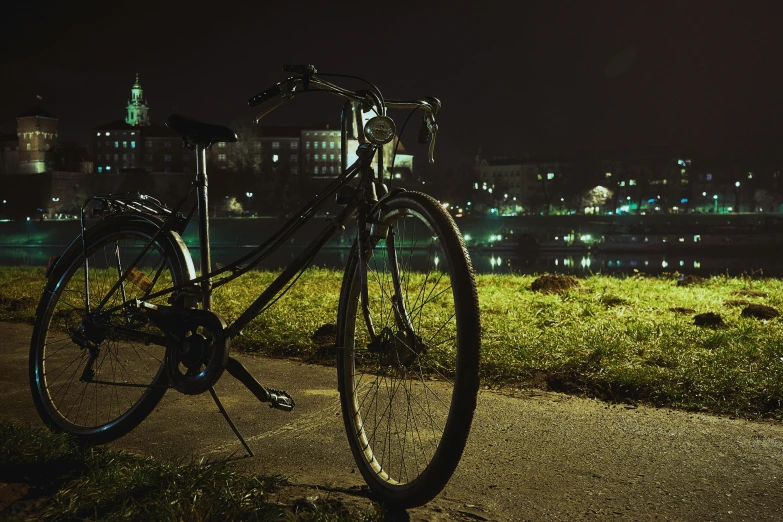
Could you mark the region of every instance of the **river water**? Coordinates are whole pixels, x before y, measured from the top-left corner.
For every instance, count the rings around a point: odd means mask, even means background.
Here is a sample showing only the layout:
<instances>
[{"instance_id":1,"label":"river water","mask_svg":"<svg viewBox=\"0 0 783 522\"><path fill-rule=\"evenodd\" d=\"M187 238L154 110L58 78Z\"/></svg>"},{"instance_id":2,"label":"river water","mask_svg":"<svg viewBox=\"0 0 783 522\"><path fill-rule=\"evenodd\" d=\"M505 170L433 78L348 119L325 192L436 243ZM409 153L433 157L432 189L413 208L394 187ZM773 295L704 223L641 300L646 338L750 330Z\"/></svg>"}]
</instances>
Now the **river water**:
<instances>
[{"instance_id":1,"label":"river water","mask_svg":"<svg viewBox=\"0 0 783 522\"><path fill-rule=\"evenodd\" d=\"M652 274L675 272L705 276L724 274L735 276L754 272L769 277L783 277L783 257L773 250L762 254L748 255L739 248L711 255L706 252L661 253L655 252L623 253L551 251L543 252L518 248L504 248L480 241L512 226L517 221L481 219L462 219L457 222L468 240L468 248L477 273L518 273L527 274L558 273L582 276L597 273L622 276L638 272ZM60 255L80 230L78 221L0 222L0 265L46 266L50 257ZM251 251L250 245L258 244L273 234L281 224L278 220L258 218L246 220L212 219L212 259L215 264L226 265ZM277 269L286 266L310 240L328 224L326 219L318 218L308 223L296 236L296 242L273 253L260 268ZM340 269L345 266L352 234L347 230L342 238L336 237L316 257L314 265ZM555 235L573 226L572 220L564 224L545 222L528 224L529 229L548 231ZM183 236L194 258L198 260L198 232L195 223L190 223ZM598 233L601 229L589 229L590 223L579 220L576 225L583 231ZM716 225L701 223L700 227Z\"/></svg>"},{"instance_id":2,"label":"river water","mask_svg":"<svg viewBox=\"0 0 783 522\"><path fill-rule=\"evenodd\" d=\"M705 276L725 274L734 276L753 273L770 277L783 277L783 255L721 257L680 254L602 254L590 253L580 254L554 253L526 256L504 250L476 249L469 253L477 273L515 273L528 274L557 273L581 276L593 274L630 275L638 272L652 274L675 272ZM59 255L64 250L64 246L27 246L23 247L0 247L0 265L45 266L51 256ZM344 268L349 248L324 248L316 258L313 265L340 269ZM213 264L225 265L249 252L251 248L241 247L220 247L212 249ZM284 267L300 252L299 248L283 247L267 259L261 268L276 269ZM197 265L198 249L191 246L191 252Z\"/></svg>"}]
</instances>

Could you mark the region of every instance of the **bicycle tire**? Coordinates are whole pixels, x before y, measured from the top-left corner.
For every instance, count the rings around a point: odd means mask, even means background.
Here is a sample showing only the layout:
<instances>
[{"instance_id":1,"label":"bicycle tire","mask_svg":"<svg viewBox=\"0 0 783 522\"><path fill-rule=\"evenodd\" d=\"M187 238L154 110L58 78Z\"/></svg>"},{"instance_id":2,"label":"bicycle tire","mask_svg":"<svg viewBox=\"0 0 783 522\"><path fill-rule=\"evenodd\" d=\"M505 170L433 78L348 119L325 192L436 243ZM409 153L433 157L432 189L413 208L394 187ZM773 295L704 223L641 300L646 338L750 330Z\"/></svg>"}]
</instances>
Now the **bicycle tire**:
<instances>
[{"instance_id":1,"label":"bicycle tire","mask_svg":"<svg viewBox=\"0 0 783 522\"><path fill-rule=\"evenodd\" d=\"M59 260L47 282L38 307L30 348L29 369L31 390L36 408L44 423L56 431L71 433L82 442L103 443L119 438L134 428L154 409L169 387L165 367L165 347L135 341L110 326L100 330L97 357L89 364L91 350L76 344L78 326L84 325L85 307L84 258L81 240L77 239ZM86 231L85 242L88 261L87 273L90 281L91 308L95 308L119 278L118 267L128 266L157 230L159 225L146 216L126 214L106 218ZM143 297L172 284L180 284L195 277L192 260L178 233L160 233L136 268L108 301L107 308L119 304L120 300ZM150 324L134 324L121 309L101 317L102 323L136 329L151 334L163 335ZM159 304L167 304L167 295L150 300Z\"/></svg>"},{"instance_id":2,"label":"bicycle tire","mask_svg":"<svg viewBox=\"0 0 783 522\"><path fill-rule=\"evenodd\" d=\"M380 500L405 507L422 505L436 496L445 486L454 472L464 450L476 405L479 382L480 322L478 300L473 270L464 242L453 220L436 200L422 193L405 192L382 203L380 224L389 226L390 236L378 240L371 250L361 255L355 242L345 272L338 311L338 380L343 418L353 456L367 484ZM394 282L390 272L390 251L395 252L405 304L416 334L421 336L424 349L407 337L394 313ZM370 331L361 308L360 259L367 268L369 310L376 333L386 337L385 349L369 347Z\"/></svg>"}]
</instances>

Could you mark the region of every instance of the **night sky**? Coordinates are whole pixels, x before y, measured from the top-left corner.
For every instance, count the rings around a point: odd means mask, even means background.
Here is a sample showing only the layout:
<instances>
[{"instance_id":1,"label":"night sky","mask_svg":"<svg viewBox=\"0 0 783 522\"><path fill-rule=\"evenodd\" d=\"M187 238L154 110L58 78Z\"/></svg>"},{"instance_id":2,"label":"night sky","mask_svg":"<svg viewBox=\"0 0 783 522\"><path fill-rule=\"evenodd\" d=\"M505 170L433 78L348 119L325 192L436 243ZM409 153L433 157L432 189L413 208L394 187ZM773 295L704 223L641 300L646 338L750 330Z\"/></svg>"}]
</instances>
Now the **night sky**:
<instances>
[{"instance_id":1,"label":"night sky","mask_svg":"<svg viewBox=\"0 0 783 522\"><path fill-rule=\"evenodd\" d=\"M152 2L16 2L13 8L4 7L2 22L2 95L0 99L0 132L14 132L15 116L37 104L36 95L43 96L42 106L59 118L60 139L89 143L90 128L121 118L137 71L154 120L160 124L173 109L215 123L249 122L256 112L245 105L248 97L287 76L279 70L282 63L313 63L320 71L356 74L372 80L389 98L416 98L433 94L442 100L438 154L446 165L472 160L480 146L487 156L527 156L590 149L675 145L708 152L779 144L783 135L783 2L731 1L643 1L593 2L339 2L283 1L186 3ZM297 125L320 121L338 123L340 100L323 94L302 95L273 114L266 123ZM416 124L402 141L414 151Z\"/></svg>"}]
</instances>

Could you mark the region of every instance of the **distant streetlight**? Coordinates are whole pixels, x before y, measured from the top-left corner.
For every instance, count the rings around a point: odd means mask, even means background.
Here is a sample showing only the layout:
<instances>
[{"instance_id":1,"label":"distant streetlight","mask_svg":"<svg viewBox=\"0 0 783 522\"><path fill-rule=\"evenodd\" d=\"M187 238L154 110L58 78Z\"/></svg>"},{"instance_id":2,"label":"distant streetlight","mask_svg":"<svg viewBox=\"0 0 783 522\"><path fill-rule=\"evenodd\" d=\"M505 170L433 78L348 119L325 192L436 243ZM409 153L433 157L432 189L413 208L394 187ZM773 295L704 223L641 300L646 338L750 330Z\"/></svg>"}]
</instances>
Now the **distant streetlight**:
<instances>
[{"instance_id":1,"label":"distant streetlight","mask_svg":"<svg viewBox=\"0 0 783 522\"><path fill-rule=\"evenodd\" d=\"M717 213L718 211L718 196L716 193L714 196L713 194L714 206L714 213Z\"/></svg>"},{"instance_id":2,"label":"distant streetlight","mask_svg":"<svg viewBox=\"0 0 783 522\"><path fill-rule=\"evenodd\" d=\"M734 209L735 207L735 212L739 212L740 210L740 203L739 199L740 193L739 195L740 187L740 182L736 180L735 185L735 202Z\"/></svg>"},{"instance_id":3,"label":"distant streetlight","mask_svg":"<svg viewBox=\"0 0 783 522\"><path fill-rule=\"evenodd\" d=\"M52 200L54 202L59 202L60 198L57 197L53 197Z\"/></svg>"},{"instance_id":4,"label":"distant streetlight","mask_svg":"<svg viewBox=\"0 0 783 522\"><path fill-rule=\"evenodd\" d=\"M246 192L246 196L249 198L253 197L253 193L251 192Z\"/></svg>"}]
</instances>

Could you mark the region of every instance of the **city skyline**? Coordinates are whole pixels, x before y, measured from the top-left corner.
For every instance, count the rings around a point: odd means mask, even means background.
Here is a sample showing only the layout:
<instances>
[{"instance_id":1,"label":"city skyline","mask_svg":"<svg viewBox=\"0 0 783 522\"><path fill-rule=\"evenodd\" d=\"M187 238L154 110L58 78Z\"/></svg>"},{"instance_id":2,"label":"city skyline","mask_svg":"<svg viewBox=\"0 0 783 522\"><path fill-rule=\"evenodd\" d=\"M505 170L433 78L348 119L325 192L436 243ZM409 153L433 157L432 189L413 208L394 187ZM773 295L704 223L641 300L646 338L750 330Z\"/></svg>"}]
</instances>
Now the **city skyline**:
<instances>
[{"instance_id":1,"label":"city skyline","mask_svg":"<svg viewBox=\"0 0 783 522\"><path fill-rule=\"evenodd\" d=\"M61 139L89 143L90 128L123 116L128 90L137 73L146 91L152 122L162 123L173 110L219 124L248 123L257 113L246 106L246 98L287 76L279 70L283 63L313 63L320 71L356 74L376 82L387 97L439 96L443 101L436 159L443 165L471 162L480 147L486 156L526 156L582 150L664 145L685 146L708 152L774 147L783 137L776 115L783 113L783 78L775 71L783 46L776 29L781 9L772 2L725 2L691 2L683 6L661 2L603 3L599 6L564 3L522 6L515 11L501 4L482 8L436 3L414 8L400 3L369 9L363 5L332 7L306 2L263 10L245 7L219 9L219 17L207 17L207 12L140 3L131 8L83 3L74 8L43 2L9 8L4 30L8 53L4 58L5 95L0 102L0 132L13 133L16 116L39 103L60 119ZM320 97L300 97L262 122L271 125L301 125L337 119L340 103ZM355 30L338 31L342 20ZM407 147L415 139L402 137ZM380 27L372 31L371 17Z\"/></svg>"}]
</instances>

